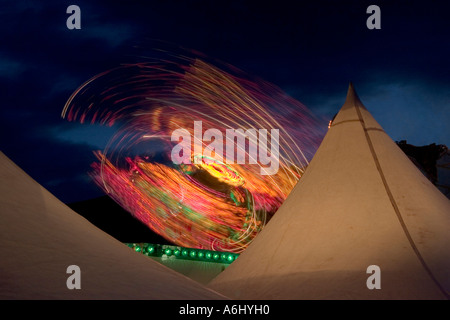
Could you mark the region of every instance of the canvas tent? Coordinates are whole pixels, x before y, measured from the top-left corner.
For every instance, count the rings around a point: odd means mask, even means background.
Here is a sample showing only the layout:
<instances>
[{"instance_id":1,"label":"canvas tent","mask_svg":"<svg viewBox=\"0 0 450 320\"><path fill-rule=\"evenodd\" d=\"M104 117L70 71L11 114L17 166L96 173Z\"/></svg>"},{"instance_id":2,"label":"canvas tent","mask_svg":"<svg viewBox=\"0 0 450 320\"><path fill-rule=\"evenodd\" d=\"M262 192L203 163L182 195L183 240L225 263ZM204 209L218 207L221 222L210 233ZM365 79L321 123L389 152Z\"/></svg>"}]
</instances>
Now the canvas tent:
<instances>
[{"instance_id":1,"label":"canvas tent","mask_svg":"<svg viewBox=\"0 0 450 320\"><path fill-rule=\"evenodd\" d=\"M57 199L19 168L0 151L0 299L181 299L185 300L198 299L221 299L225 297L129 248L94 226ZM66 273L69 265L78 265L81 272L81 289L68 289L66 282L73 273Z\"/></svg>"},{"instance_id":2,"label":"canvas tent","mask_svg":"<svg viewBox=\"0 0 450 320\"><path fill-rule=\"evenodd\" d=\"M450 202L414 165L390 138L363 105L350 84L345 103L335 118L329 130L305 173L281 207L268 224L236 261L209 284L211 288L232 298L247 299L448 299L450 286ZM380 289L368 289L367 279L374 274L366 272L371 264L380 267Z\"/></svg>"}]
</instances>

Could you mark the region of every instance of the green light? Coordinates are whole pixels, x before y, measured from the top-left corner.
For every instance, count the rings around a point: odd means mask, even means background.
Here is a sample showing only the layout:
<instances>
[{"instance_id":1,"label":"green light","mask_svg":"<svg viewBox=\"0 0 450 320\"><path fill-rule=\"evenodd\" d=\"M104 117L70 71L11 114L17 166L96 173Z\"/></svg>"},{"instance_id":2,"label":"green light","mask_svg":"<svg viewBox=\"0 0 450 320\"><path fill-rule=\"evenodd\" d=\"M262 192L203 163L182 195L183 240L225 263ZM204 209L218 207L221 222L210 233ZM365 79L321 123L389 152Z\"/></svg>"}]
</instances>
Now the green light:
<instances>
[{"instance_id":1,"label":"green light","mask_svg":"<svg viewBox=\"0 0 450 320\"><path fill-rule=\"evenodd\" d=\"M234 253L229 252L211 251L202 249L192 248L186 248L174 246L154 244L148 243L123 243L135 251L144 255L149 256L159 257L166 256L166 257L175 256L179 259L186 259L200 261L205 261L217 263L231 263L236 260L239 255Z\"/></svg>"}]
</instances>

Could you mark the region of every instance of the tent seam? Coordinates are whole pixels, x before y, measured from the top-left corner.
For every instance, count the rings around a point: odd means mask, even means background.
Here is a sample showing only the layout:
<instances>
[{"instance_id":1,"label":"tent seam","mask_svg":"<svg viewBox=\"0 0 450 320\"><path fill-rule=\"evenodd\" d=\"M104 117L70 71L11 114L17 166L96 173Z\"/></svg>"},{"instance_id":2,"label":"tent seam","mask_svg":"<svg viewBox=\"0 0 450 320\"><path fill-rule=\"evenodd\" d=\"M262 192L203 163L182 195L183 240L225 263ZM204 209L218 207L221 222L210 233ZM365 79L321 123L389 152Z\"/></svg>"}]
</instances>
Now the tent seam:
<instances>
[{"instance_id":1,"label":"tent seam","mask_svg":"<svg viewBox=\"0 0 450 320\"><path fill-rule=\"evenodd\" d=\"M363 129L370 150L376 166L389 199L398 219L403 230L412 248L422 265L425 270L437 286L447 299L450 299L449 295L443 287L435 277L423 258L412 237L408 230L406 225L402 217L399 209L391 191L388 185L383 171L370 137L368 133L369 130L374 130L374 128L368 128L367 129L357 102L355 103L355 107Z\"/></svg>"}]
</instances>

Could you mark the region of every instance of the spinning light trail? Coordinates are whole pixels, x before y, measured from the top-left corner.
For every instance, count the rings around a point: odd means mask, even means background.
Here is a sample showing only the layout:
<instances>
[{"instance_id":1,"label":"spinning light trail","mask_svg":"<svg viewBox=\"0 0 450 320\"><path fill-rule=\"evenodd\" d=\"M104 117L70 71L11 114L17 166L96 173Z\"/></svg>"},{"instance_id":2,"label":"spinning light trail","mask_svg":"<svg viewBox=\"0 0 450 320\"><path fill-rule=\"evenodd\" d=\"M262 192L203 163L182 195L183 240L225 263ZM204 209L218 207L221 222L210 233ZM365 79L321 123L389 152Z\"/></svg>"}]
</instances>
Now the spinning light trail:
<instances>
[{"instance_id":1,"label":"spinning light trail","mask_svg":"<svg viewBox=\"0 0 450 320\"><path fill-rule=\"evenodd\" d=\"M274 86L262 81L251 81L240 72L233 75L199 59L189 59L184 57L166 61L153 61L124 65L97 75L78 88L68 100L62 112L62 118L83 123L98 123L110 126L117 124L120 128L104 150L95 152L98 162L93 164L91 175L95 182L112 198L135 217L154 231L179 246L219 251L240 252L246 248L283 202L303 173L321 138L316 120L302 104L286 95ZM203 133L209 128L215 128L225 133L226 129L279 129L279 171L272 175L260 175L261 163L251 164L247 161L239 164L230 164L197 153L191 154L192 164L174 164L169 157L176 142L170 141L173 130L184 128L194 136L193 121L203 121ZM192 150L204 150L209 145L195 138L192 142ZM245 146L236 145L236 154L241 149L248 159L250 155L247 140Z\"/></svg>"}]
</instances>

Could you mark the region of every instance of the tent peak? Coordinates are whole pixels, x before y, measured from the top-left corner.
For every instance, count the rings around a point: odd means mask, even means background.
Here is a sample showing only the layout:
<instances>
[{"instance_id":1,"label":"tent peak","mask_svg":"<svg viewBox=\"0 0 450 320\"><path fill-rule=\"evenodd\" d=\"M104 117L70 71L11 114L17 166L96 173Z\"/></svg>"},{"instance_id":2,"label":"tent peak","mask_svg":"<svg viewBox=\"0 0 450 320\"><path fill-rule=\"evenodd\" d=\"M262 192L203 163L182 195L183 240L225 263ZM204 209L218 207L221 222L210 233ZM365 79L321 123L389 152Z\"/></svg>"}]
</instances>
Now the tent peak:
<instances>
[{"instance_id":1,"label":"tent peak","mask_svg":"<svg viewBox=\"0 0 450 320\"><path fill-rule=\"evenodd\" d=\"M349 85L346 100L342 108L344 109L346 108L355 106L355 104L357 104L361 107L365 108L361 101L360 100L354 88L354 86L352 82L349 83Z\"/></svg>"},{"instance_id":2,"label":"tent peak","mask_svg":"<svg viewBox=\"0 0 450 320\"><path fill-rule=\"evenodd\" d=\"M348 101L349 99L352 100L359 100L359 98L355 90L354 86L352 82L350 82L349 85L348 89L347 96L346 100Z\"/></svg>"}]
</instances>

